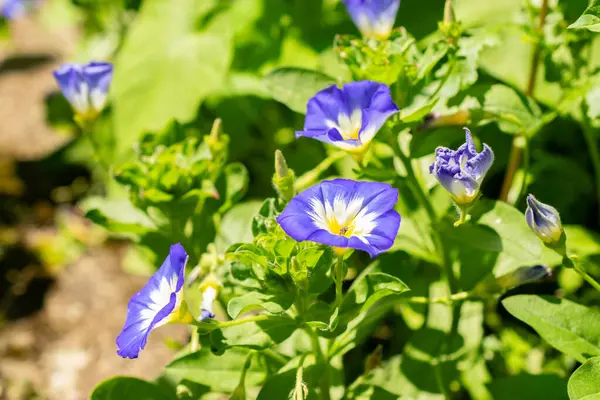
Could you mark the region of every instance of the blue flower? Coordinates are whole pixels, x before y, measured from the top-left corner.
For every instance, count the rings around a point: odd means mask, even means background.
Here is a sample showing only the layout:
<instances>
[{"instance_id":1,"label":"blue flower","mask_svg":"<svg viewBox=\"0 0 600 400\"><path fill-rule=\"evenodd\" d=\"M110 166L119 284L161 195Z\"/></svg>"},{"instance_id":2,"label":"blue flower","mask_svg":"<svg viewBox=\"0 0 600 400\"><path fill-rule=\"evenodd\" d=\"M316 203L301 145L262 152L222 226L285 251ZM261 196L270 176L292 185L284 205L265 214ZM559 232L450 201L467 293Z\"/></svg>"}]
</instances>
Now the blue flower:
<instances>
[{"instance_id":1,"label":"blue flower","mask_svg":"<svg viewBox=\"0 0 600 400\"><path fill-rule=\"evenodd\" d=\"M560 216L557 210L553 207L538 201L531 193L527 198L527 208L525 214L527 222L530 228L544 243L551 244L558 244L560 241L563 234L563 230Z\"/></svg>"},{"instance_id":2,"label":"blue flower","mask_svg":"<svg viewBox=\"0 0 600 400\"><path fill-rule=\"evenodd\" d=\"M373 182L360 182L344 179L336 179L321 182L299 194L292 199L277 219L278 223L287 234L297 241L311 241L343 249L351 248L367 251L372 258L389 249L393 244L400 225L400 215L394 209L398 196L398 190L388 184Z\"/></svg>"},{"instance_id":3,"label":"blue flower","mask_svg":"<svg viewBox=\"0 0 600 400\"><path fill-rule=\"evenodd\" d=\"M468 206L478 197L480 186L488 170L492 164L494 159L494 154L490 147L484 144L482 151L478 154L469 129L464 128L466 133L466 143L460 146L456 151L443 147L437 147L435 155L435 161L430 167L430 171L437 179L440 183L451 195L453 199L458 206Z\"/></svg>"},{"instance_id":4,"label":"blue flower","mask_svg":"<svg viewBox=\"0 0 600 400\"><path fill-rule=\"evenodd\" d=\"M400 0L343 0L351 17L363 36L371 36L383 39L387 39L393 28L400 3Z\"/></svg>"},{"instance_id":5,"label":"blue flower","mask_svg":"<svg viewBox=\"0 0 600 400\"><path fill-rule=\"evenodd\" d=\"M345 84L341 89L333 85L319 92L308 101L304 130L295 132L297 138L302 136L309 137L334 145L348 151L360 153L364 151L388 118L399 110L392 100L389 87L386 85L371 81L362 81Z\"/></svg>"},{"instance_id":6,"label":"blue flower","mask_svg":"<svg viewBox=\"0 0 600 400\"><path fill-rule=\"evenodd\" d=\"M113 68L112 64L103 62L92 62L86 65L74 64L63 64L58 70L54 71L55 78L63 94L71 104L78 117L83 120L91 120L95 119L105 106L106 101L113 74Z\"/></svg>"},{"instance_id":7,"label":"blue flower","mask_svg":"<svg viewBox=\"0 0 600 400\"><path fill-rule=\"evenodd\" d=\"M0 15L7 19L11 20L19 18L25 15L28 11L34 7L36 0L5 0L2 2L0 1L1 6L0 11Z\"/></svg>"},{"instance_id":8,"label":"blue flower","mask_svg":"<svg viewBox=\"0 0 600 400\"><path fill-rule=\"evenodd\" d=\"M145 347L148 336L152 330L167 323L180 322L191 322L192 318L183 299L184 272L188 256L183 247L179 243L171 246L169 255L165 260L159 270L151 277L146 285L129 300L127 317L122 331L116 339L117 349L117 354L125 358L137 358L140 351Z\"/></svg>"}]
</instances>

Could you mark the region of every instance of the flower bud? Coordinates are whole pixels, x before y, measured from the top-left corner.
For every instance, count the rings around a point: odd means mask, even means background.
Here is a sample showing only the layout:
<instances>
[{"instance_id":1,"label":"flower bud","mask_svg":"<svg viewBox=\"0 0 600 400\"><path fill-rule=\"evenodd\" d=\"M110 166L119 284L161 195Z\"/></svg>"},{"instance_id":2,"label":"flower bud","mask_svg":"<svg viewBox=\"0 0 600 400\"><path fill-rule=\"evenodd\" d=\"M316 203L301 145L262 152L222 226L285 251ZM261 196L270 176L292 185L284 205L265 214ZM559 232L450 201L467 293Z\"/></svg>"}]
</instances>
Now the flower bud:
<instances>
[{"instance_id":1,"label":"flower bud","mask_svg":"<svg viewBox=\"0 0 600 400\"><path fill-rule=\"evenodd\" d=\"M273 176L272 180L274 187L281 199L288 201L295 196L295 192L294 186L295 184L295 176L293 171L288 168L285 158L280 150L276 150L275 155L275 173Z\"/></svg>"},{"instance_id":2,"label":"flower bud","mask_svg":"<svg viewBox=\"0 0 600 400\"><path fill-rule=\"evenodd\" d=\"M496 279L496 282L505 290L525 284L541 280L552 275L552 270L548 267L544 265L538 265L531 267L522 267L510 273L501 276Z\"/></svg>"},{"instance_id":3,"label":"flower bud","mask_svg":"<svg viewBox=\"0 0 600 400\"><path fill-rule=\"evenodd\" d=\"M211 319L215 317L213 309L213 305L218 293L218 286L212 281L201 284L202 300L201 311L199 321L202 321L206 319Z\"/></svg>"},{"instance_id":4,"label":"flower bud","mask_svg":"<svg viewBox=\"0 0 600 400\"><path fill-rule=\"evenodd\" d=\"M494 154L490 147L484 144L482 151L478 153L474 143L469 129L465 128L466 142L455 151L444 147L437 147L435 155L435 161L430 167L430 171L440 183L450 194L456 205L460 208L468 207L478 198L480 186L494 159Z\"/></svg>"},{"instance_id":5,"label":"flower bud","mask_svg":"<svg viewBox=\"0 0 600 400\"><path fill-rule=\"evenodd\" d=\"M559 244L563 235L563 230L559 213L555 208L538 201L531 193L527 198L527 208L525 214L527 223L532 231L546 244L551 246L555 246Z\"/></svg>"}]
</instances>

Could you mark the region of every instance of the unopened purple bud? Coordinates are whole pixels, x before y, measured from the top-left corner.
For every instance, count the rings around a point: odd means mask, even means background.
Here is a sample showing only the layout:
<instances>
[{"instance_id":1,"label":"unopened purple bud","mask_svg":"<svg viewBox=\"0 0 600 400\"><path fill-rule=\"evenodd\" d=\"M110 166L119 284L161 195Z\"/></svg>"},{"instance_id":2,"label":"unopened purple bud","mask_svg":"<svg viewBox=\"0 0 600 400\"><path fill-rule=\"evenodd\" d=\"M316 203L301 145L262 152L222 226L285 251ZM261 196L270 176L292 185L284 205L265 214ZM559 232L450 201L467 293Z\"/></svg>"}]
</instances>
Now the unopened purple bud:
<instances>
[{"instance_id":1,"label":"unopened purple bud","mask_svg":"<svg viewBox=\"0 0 600 400\"><path fill-rule=\"evenodd\" d=\"M560 216L557 210L553 207L538 201L531 193L527 198L527 208L525 214L527 223L532 231L545 243L551 245L555 245L559 243L563 234L563 230Z\"/></svg>"}]
</instances>

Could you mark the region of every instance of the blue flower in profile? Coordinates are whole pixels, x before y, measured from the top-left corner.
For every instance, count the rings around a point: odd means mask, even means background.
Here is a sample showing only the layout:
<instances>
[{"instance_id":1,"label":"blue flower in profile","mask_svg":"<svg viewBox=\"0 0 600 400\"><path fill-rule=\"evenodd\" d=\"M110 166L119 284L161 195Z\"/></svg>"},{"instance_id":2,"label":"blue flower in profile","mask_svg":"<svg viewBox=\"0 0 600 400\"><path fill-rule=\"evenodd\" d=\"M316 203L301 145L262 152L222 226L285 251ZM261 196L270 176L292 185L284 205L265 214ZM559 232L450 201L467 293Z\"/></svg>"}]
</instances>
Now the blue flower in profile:
<instances>
[{"instance_id":1,"label":"blue flower in profile","mask_svg":"<svg viewBox=\"0 0 600 400\"><path fill-rule=\"evenodd\" d=\"M392 31L401 0L344 0L347 9L353 21L363 36L370 37L376 37L380 39L387 39Z\"/></svg>"},{"instance_id":2,"label":"blue flower in profile","mask_svg":"<svg viewBox=\"0 0 600 400\"><path fill-rule=\"evenodd\" d=\"M146 285L129 300L128 311L123 329L116 340L117 348L117 354L125 358L137 358L140 351L144 349L149 335L152 330L168 323L189 322L193 319L183 298L184 273L188 255L179 243L171 246L169 255L165 260L159 270L151 277Z\"/></svg>"},{"instance_id":3,"label":"blue flower in profile","mask_svg":"<svg viewBox=\"0 0 600 400\"><path fill-rule=\"evenodd\" d=\"M19 18L25 15L34 7L37 0L5 0L0 2L0 15L5 18L11 20Z\"/></svg>"},{"instance_id":4,"label":"blue flower in profile","mask_svg":"<svg viewBox=\"0 0 600 400\"><path fill-rule=\"evenodd\" d=\"M84 120L92 120L96 118L105 106L108 92L112 80L113 72L113 68L112 64L103 62L92 62L86 65L76 64L63 64L58 70L54 71L54 76L62 92L72 106L79 119Z\"/></svg>"},{"instance_id":5,"label":"blue flower in profile","mask_svg":"<svg viewBox=\"0 0 600 400\"><path fill-rule=\"evenodd\" d=\"M563 230L559 212L553 207L537 200L533 195L529 194L526 200L527 202L527 208L525 214L527 222L530 228L544 243L552 245L559 243L563 234Z\"/></svg>"},{"instance_id":6,"label":"blue flower in profile","mask_svg":"<svg viewBox=\"0 0 600 400\"><path fill-rule=\"evenodd\" d=\"M360 81L346 84L341 89L333 85L319 92L308 101L304 130L295 132L297 138L303 136L313 138L323 142L331 144L351 152L360 153L364 152L374 137L389 117L400 110L392 101L389 86L371 81Z\"/></svg>"},{"instance_id":7,"label":"blue flower in profile","mask_svg":"<svg viewBox=\"0 0 600 400\"><path fill-rule=\"evenodd\" d=\"M469 130L464 127L466 135L466 143L462 144L456 151L443 147L437 147L435 154L435 161L430 167L430 171L437 179L440 183L451 195L455 203L460 207L469 206L475 201L479 194L480 186L486 174L493 162L494 156L493 152L489 146L484 143L482 152L478 153Z\"/></svg>"},{"instance_id":8,"label":"blue flower in profile","mask_svg":"<svg viewBox=\"0 0 600 400\"><path fill-rule=\"evenodd\" d=\"M398 190L388 184L373 182L360 182L344 179L335 179L322 182L297 195L290 201L277 220L282 229L291 237L297 241L311 241L331 246L338 249L354 248L368 252L371 257L388 250L393 244L399 228L401 217L394 209L398 199Z\"/></svg>"}]
</instances>

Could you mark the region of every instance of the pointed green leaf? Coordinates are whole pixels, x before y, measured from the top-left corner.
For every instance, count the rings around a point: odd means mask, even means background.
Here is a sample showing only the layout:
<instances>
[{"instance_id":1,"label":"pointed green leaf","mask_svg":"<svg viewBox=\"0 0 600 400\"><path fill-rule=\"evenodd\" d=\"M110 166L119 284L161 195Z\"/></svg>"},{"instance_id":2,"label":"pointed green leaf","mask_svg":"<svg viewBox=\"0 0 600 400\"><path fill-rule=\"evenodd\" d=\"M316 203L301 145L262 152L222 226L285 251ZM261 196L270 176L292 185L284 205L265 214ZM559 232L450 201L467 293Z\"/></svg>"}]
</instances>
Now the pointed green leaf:
<instances>
[{"instance_id":1,"label":"pointed green leaf","mask_svg":"<svg viewBox=\"0 0 600 400\"><path fill-rule=\"evenodd\" d=\"M265 85L274 99L284 104L294 111L302 114L306 113L306 108L308 100L318 92L323 89L336 83L334 79L320 72L298 68L289 68L285 67L273 71L264 78Z\"/></svg>"},{"instance_id":2,"label":"pointed green leaf","mask_svg":"<svg viewBox=\"0 0 600 400\"><path fill-rule=\"evenodd\" d=\"M103 382L96 387L91 395L91 400L120 400L125 399L148 400L176 400L177 396L173 393L164 392L162 388L152 383L137 378L129 377L115 377Z\"/></svg>"},{"instance_id":3,"label":"pointed green leaf","mask_svg":"<svg viewBox=\"0 0 600 400\"><path fill-rule=\"evenodd\" d=\"M573 373L568 382L568 392L570 400L596 400L600 399L600 357L593 357L588 360Z\"/></svg>"},{"instance_id":4,"label":"pointed green leaf","mask_svg":"<svg viewBox=\"0 0 600 400\"><path fill-rule=\"evenodd\" d=\"M505 298L501 303L514 316L529 325L538 332L538 334L552 346L582 362L592 356L600 356L600 311L577 304L568 300L549 296L525 295L519 295Z\"/></svg>"},{"instance_id":5,"label":"pointed green leaf","mask_svg":"<svg viewBox=\"0 0 600 400\"><path fill-rule=\"evenodd\" d=\"M593 0L589 6L579 18L572 24L567 29L585 29L589 30L593 32L600 32L600 0Z\"/></svg>"},{"instance_id":6,"label":"pointed green leaf","mask_svg":"<svg viewBox=\"0 0 600 400\"><path fill-rule=\"evenodd\" d=\"M267 320L218 329L211 332L210 337L212 346L218 351L222 351L232 347L242 347L257 350L264 350L282 342L290 336L296 328L296 322L292 319L286 316L273 316Z\"/></svg>"}]
</instances>

